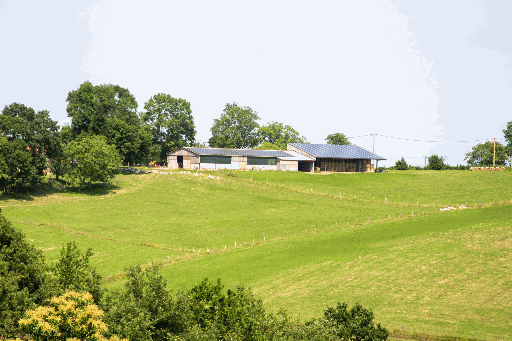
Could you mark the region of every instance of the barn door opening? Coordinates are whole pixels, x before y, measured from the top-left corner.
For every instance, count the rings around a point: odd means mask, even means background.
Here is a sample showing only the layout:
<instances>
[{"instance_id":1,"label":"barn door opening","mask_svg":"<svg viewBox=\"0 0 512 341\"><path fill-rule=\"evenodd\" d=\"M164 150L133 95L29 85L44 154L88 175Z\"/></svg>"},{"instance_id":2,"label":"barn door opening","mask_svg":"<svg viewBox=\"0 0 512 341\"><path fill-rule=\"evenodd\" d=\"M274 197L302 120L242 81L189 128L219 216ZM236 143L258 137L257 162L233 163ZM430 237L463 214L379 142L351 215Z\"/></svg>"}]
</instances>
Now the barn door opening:
<instances>
[{"instance_id":1,"label":"barn door opening","mask_svg":"<svg viewBox=\"0 0 512 341\"><path fill-rule=\"evenodd\" d=\"M177 156L178 169L179 168L183 168L183 156Z\"/></svg>"}]
</instances>

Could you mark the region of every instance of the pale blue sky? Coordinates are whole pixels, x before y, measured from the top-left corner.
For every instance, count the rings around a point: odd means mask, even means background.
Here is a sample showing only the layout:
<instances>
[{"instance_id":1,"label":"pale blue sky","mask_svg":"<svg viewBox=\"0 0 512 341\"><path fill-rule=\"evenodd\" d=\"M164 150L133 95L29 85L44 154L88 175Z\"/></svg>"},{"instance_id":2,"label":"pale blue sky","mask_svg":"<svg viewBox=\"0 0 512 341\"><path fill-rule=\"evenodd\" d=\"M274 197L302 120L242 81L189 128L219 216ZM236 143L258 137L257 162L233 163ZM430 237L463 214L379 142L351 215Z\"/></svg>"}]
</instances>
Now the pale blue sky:
<instances>
[{"instance_id":1,"label":"pale blue sky","mask_svg":"<svg viewBox=\"0 0 512 341\"><path fill-rule=\"evenodd\" d=\"M464 155L477 142L457 143L451 141L468 140L503 139L502 129L512 118L512 66L511 62L512 2L508 1L278 1L22 1L0 0L0 107L18 101L39 110L50 110L52 118L62 123L67 122L65 98L68 92L87 80L95 84L112 83L129 89L138 101L140 111L151 96L159 92L186 99L191 103L199 140L208 141L213 120L219 117L226 103L233 102L253 108L261 117L260 125L275 120L292 126L313 143L323 143L327 133L341 132L349 136L375 134L412 139L444 141L437 143L413 142L376 136L375 152L387 158L387 166L403 156L410 164L423 165L424 157L434 153L446 157L449 164L463 163ZM373 137L350 139L354 143L371 150Z\"/></svg>"}]
</instances>

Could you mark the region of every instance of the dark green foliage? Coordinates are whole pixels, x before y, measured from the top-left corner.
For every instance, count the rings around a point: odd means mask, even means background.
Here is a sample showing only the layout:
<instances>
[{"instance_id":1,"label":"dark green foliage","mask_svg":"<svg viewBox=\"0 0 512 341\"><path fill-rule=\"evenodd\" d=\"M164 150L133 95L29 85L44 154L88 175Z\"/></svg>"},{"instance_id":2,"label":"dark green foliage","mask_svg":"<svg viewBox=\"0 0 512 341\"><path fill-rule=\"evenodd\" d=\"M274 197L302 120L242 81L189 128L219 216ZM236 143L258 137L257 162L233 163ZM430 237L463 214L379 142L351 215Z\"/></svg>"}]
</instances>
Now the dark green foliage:
<instances>
[{"instance_id":1,"label":"dark green foliage","mask_svg":"<svg viewBox=\"0 0 512 341\"><path fill-rule=\"evenodd\" d=\"M45 110L36 112L31 108L19 103L14 103L9 106L5 106L0 115L0 190L14 192L25 192L30 190L42 183L45 170L48 166L47 157L52 158L59 153L59 142L57 136L58 127L56 122L49 117L49 112Z\"/></svg>"},{"instance_id":2,"label":"dark green foliage","mask_svg":"<svg viewBox=\"0 0 512 341\"><path fill-rule=\"evenodd\" d=\"M337 308L329 307L324 312L325 320L335 328L337 336L342 340L361 341L375 341L386 340L389 334L388 330L384 328L379 324L375 325L373 321L374 319L373 313L369 310L356 303L349 311L347 303L338 303L336 307Z\"/></svg>"},{"instance_id":3,"label":"dark green foliage","mask_svg":"<svg viewBox=\"0 0 512 341\"><path fill-rule=\"evenodd\" d=\"M158 94L151 97L144 107L146 112L141 114L142 119L149 128L153 139L153 144L159 146L159 153L158 158L154 161L166 162L167 153L185 146L190 146L194 144L196 131L191 108L189 101L179 98L174 98L167 94Z\"/></svg>"},{"instance_id":4,"label":"dark green foliage","mask_svg":"<svg viewBox=\"0 0 512 341\"><path fill-rule=\"evenodd\" d=\"M290 126L278 122L272 121L266 125L262 126L258 129L258 133L261 145L262 148L258 147L257 149L272 149L287 150L287 143L307 143L306 139L300 135L297 131ZM263 146L263 145L271 147L269 148ZM277 148L273 147L277 145Z\"/></svg>"},{"instance_id":5,"label":"dark green foliage","mask_svg":"<svg viewBox=\"0 0 512 341\"><path fill-rule=\"evenodd\" d=\"M394 168L394 169L399 170L407 170L409 167L407 163L406 162L402 156L402 159L396 162Z\"/></svg>"},{"instance_id":6,"label":"dark green foliage","mask_svg":"<svg viewBox=\"0 0 512 341\"><path fill-rule=\"evenodd\" d=\"M160 274L158 266L154 266L145 272L141 267L127 268L127 275L128 279L124 291L117 291L108 296L104 304L105 320L109 326L109 332L133 340L165 340L169 334L182 334L189 326L189 306L184 302L183 297L178 297L174 302L166 287L166 283Z\"/></svg>"},{"instance_id":7,"label":"dark green foliage","mask_svg":"<svg viewBox=\"0 0 512 341\"><path fill-rule=\"evenodd\" d=\"M23 315L26 310L42 303L46 296L46 289L45 285L46 277L46 267L44 258L41 252L26 242L23 234L17 230L2 216L0 211L0 336L13 337L18 333L19 329L18 321Z\"/></svg>"},{"instance_id":8,"label":"dark green foliage","mask_svg":"<svg viewBox=\"0 0 512 341\"><path fill-rule=\"evenodd\" d=\"M348 139L344 134L340 133L332 133L334 134L329 134L325 140L327 141L327 144L338 145L349 145L351 144Z\"/></svg>"},{"instance_id":9,"label":"dark green foliage","mask_svg":"<svg viewBox=\"0 0 512 341\"><path fill-rule=\"evenodd\" d=\"M478 144L472 148L471 152L466 153L465 161L467 161L468 165L481 167L493 165L494 141L487 141L487 142ZM506 157L507 159L506 148L500 143L496 141L495 148L496 152L495 157L495 166L502 166L506 165Z\"/></svg>"},{"instance_id":10,"label":"dark green foliage","mask_svg":"<svg viewBox=\"0 0 512 341\"><path fill-rule=\"evenodd\" d=\"M261 301L254 298L251 292L242 286L237 286L235 290L229 289L225 294L219 278L216 282L210 282L207 278L200 283L192 288L189 293L190 299L190 308L194 322L198 324L201 329L205 330L215 330L216 338L222 340L234 332L243 340L252 340L257 338L262 332L259 324L265 319L265 313Z\"/></svg>"},{"instance_id":11,"label":"dark green foliage","mask_svg":"<svg viewBox=\"0 0 512 341\"><path fill-rule=\"evenodd\" d=\"M429 155L428 160L427 169L436 170L442 170L446 168L446 166L444 162L445 161L443 157L438 156L438 155L435 154L430 156Z\"/></svg>"},{"instance_id":12,"label":"dark green foliage","mask_svg":"<svg viewBox=\"0 0 512 341\"><path fill-rule=\"evenodd\" d=\"M76 90L69 92L67 99L67 114L72 119L71 128L72 138L75 139L81 136L101 135L107 139L107 143L115 146L125 162L142 162L146 155L144 154L150 147L150 143L138 117L137 110L138 105L134 97L128 90L117 85L105 84L94 86L89 82L85 82Z\"/></svg>"},{"instance_id":13,"label":"dark green foliage","mask_svg":"<svg viewBox=\"0 0 512 341\"><path fill-rule=\"evenodd\" d=\"M214 123L210 130L211 130L212 136L209 140L210 147L221 148L253 148L257 146L259 142L258 130L259 124L255 121L260 119L256 111L255 111L249 107L241 107L234 103L231 104L227 103L219 119L214 119Z\"/></svg>"},{"instance_id":14,"label":"dark green foliage","mask_svg":"<svg viewBox=\"0 0 512 341\"><path fill-rule=\"evenodd\" d=\"M43 171L40 166L47 162L43 154L33 154L27 149L28 145L22 140L9 141L4 138L0 137L1 142L0 147L0 167L2 167L2 172L0 176L0 190L8 192L28 192L43 182Z\"/></svg>"},{"instance_id":15,"label":"dark green foliage","mask_svg":"<svg viewBox=\"0 0 512 341\"><path fill-rule=\"evenodd\" d=\"M161 276L156 265L145 271L139 267L127 269L128 279L125 290L111 293L103 305L105 312L105 321L109 326L109 332L133 340L311 340L364 340L374 341L386 340L387 330L373 323L373 313L358 304L348 311L346 304L338 304L337 309L331 308L326 310L324 319L313 320L305 323L291 320L284 310L275 315L266 313L261 301L255 298L251 291L239 285L234 289L225 290L220 280L209 282L208 277L188 291L178 293L174 299L166 288L166 283Z\"/></svg>"},{"instance_id":16,"label":"dark green foliage","mask_svg":"<svg viewBox=\"0 0 512 341\"><path fill-rule=\"evenodd\" d=\"M90 257L94 255L91 248L87 249L85 253L82 253L75 242L70 242L61 250L59 260L52 269L55 276L54 290L58 290L58 294L62 294L67 291L88 292L92 295L95 303L99 303L104 292L100 286L101 276L96 273L96 269L90 265Z\"/></svg>"}]
</instances>

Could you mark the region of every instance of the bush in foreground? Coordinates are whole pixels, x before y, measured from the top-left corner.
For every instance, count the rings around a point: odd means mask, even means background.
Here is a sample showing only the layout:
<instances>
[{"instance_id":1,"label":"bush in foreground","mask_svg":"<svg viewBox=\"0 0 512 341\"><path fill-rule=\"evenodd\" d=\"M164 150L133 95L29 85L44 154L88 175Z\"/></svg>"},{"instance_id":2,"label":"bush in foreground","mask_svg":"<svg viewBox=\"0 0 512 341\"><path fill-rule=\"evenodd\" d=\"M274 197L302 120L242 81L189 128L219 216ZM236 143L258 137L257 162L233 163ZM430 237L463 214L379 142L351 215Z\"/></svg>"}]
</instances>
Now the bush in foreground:
<instances>
[{"instance_id":1,"label":"bush in foreground","mask_svg":"<svg viewBox=\"0 0 512 341\"><path fill-rule=\"evenodd\" d=\"M28 310L26 314L26 318L20 320L19 323L24 331L34 340L46 340L65 341L71 339L89 341L100 341L107 340L104 335L108 329L107 325L102 321L103 311L93 304L93 299L91 294L87 293L79 293L72 291L61 296L53 298L47 306L40 306L35 309ZM110 339L118 341L118 337L114 335Z\"/></svg>"}]
</instances>

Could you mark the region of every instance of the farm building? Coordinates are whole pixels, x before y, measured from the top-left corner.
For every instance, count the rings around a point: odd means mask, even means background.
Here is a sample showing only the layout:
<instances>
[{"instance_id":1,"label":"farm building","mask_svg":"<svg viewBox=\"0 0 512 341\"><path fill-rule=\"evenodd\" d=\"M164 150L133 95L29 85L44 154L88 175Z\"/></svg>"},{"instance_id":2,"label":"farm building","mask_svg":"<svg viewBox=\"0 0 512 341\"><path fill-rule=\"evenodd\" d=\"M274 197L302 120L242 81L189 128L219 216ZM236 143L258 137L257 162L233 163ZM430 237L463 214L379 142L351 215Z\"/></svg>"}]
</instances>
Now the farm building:
<instances>
[{"instance_id":1,"label":"farm building","mask_svg":"<svg viewBox=\"0 0 512 341\"><path fill-rule=\"evenodd\" d=\"M361 147L354 145L340 145L318 144L311 144L289 143L287 149L308 157L314 160L314 165L315 169L319 168L321 171L344 172L374 172L376 167L378 167L378 160L386 160L383 157L373 153ZM375 168L372 162L372 160L375 160Z\"/></svg>"},{"instance_id":2,"label":"farm building","mask_svg":"<svg viewBox=\"0 0 512 341\"><path fill-rule=\"evenodd\" d=\"M275 150L263 150L197 147L185 147L167 154L168 168L174 168L195 169L199 170L204 169L229 169L248 170L252 169L265 170L312 171L316 168L327 171L346 172L367 172L374 171L371 161L385 159L380 156L372 153L360 147L352 145L344 146L313 144L304 144L290 143L287 151Z\"/></svg>"},{"instance_id":3,"label":"farm building","mask_svg":"<svg viewBox=\"0 0 512 341\"><path fill-rule=\"evenodd\" d=\"M314 160L301 154L291 151L269 150L233 149L227 148L184 147L176 151L172 152L167 155L167 160L169 168L199 169L235 169L244 170L248 169L271 170L286 170L295 171L299 170L299 165L304 168L308 167L308 172L313 166Z\"/></svg>"}]
</instances>

